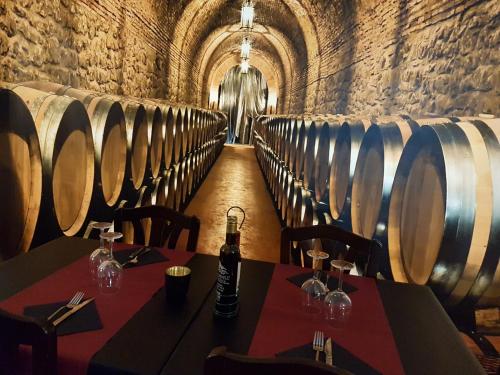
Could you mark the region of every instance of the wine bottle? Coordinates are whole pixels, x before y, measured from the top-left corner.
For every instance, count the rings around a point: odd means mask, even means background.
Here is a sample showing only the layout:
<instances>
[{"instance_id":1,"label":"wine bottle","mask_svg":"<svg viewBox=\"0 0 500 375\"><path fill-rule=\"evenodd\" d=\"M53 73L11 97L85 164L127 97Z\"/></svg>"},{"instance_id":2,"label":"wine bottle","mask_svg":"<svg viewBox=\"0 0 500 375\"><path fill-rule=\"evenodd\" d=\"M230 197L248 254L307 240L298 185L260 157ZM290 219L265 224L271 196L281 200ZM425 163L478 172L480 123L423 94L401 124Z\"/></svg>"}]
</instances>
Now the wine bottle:
<instances>
[{"instance_id":1,"label":"wine bottle","mask_svg":"<svg viewBox=\"0 0 500 375\"><path fill-rule=\"evenodd\" d=\"M237 228L237 216L227 216L226 242L220 250L218 273L216 288L216 300L214 314L221 317L230 318L234 317L238 314L239 306L239 282L241 263L241 258L239 246L240 240L240 233Z\"/></svg>"}]
</instances>

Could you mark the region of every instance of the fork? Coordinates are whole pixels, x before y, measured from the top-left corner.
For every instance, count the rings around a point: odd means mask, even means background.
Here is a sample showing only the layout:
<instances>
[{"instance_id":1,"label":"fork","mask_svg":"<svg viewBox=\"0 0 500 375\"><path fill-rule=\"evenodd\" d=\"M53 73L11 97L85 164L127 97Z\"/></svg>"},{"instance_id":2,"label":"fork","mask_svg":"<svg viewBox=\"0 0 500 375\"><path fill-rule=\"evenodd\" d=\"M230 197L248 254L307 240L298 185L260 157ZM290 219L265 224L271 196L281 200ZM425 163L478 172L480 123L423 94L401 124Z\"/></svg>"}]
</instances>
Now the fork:
<instances>
[{"instance_id":1,"label":"fork","mask_svg":"<svg viewBox=\"0 0 500 375\"><path fill-rule=\"evenodd\" d=\"M142 251L138 253L132 258L128 260L122 264L120 265L123 267L129 264L136 264L139 262L139 258L144 255L150 252L152 248L148 247L144 247Z\"/></svg>"},{"instance_id":2,"label":"fork","mask_svg":"<svg viewBox=\"0 0 500 375\"><path fill-rule=\"evenodd\" d=\"M78 291L67 304L62 306L49 316L47 319L49 321L53 318L62 310L66 308L71 309L80 303L84 296L84 292Z\"/></svg>"},{"instance_id":3,"label":"fork","mask_svg":"<svg viewBox=\"0 0 500 375\"><path fill-rule=\"evenodd\" d=\"M314 360L319 361L319 353L323 351L324 351L324 333L321 331L315 331L314 335L313 344L313 350L317 351L316 352L316 356Z\"/></svg>"}]
</instances>

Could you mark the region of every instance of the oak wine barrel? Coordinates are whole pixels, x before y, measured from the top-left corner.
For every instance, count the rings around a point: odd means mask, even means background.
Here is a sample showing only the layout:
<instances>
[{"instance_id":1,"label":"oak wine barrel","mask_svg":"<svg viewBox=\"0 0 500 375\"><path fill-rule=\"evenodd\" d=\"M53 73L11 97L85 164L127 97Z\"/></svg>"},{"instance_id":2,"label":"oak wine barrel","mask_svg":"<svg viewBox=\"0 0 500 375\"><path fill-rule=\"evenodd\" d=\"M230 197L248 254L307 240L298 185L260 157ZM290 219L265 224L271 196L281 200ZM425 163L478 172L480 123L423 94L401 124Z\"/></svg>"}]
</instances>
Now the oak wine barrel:
<instances>
[{"instance_id":1,"label":"oak wine barrel","mask_svg":"<svg viewBox=\"0 0 500 375\"><path fill-rule=\"evenodd\" d=\"M335 148L335 143L338 131L342 123L340 119L330 117L324 122L319 131L319 139L317 155L314 166L314 195L317 202L328 202L329 194L329 176Z\"/></svg>"},{"instance_id":2,"label":"oak wine barrel","mask_svg":"<svg viewBox=\"0 0 500 375\"><path fill-rule=\"evenodd\" d=\"M319 143L319 129L323 124L320 122L316 123L315 119L311 121L307 135L307 141L306 141L304 158L303 167L303 180L304 188L313 192L314 192L314 170L316 159L318 155Z\"/></svg>"},{"instance_id":3,"label":"oak wine barrel","mask_svg":"<svg viewBox=\"0 0 500 375\"><path fill-rule=\"evenodd\" d=\"M498 120L488 126L483 122L462 122L423 126L411 136L404 149L395 175L389 210L389 246L391 270L395 280L429 285L441 301L449 307L462 303L476 303L489 288L498 289L499 285L494 277L498 264L500 199L498 193L500 186L498 175L500 148L498 141L500 132ZM497 293L495 303L499 305L499 297Z\"/></svg>"},{"instance_id":4,"label":"oak wine barrel","mask_svg":"<svg viewBox=\"0 0 500 375\"><path fill-rule=\"evenodd\" d=\"M5 260L29 249L35 232L39 215L42 193L42 159L39 141L35 124L29 110L18 95L9 89L3 88L0 82L0 173L2 180L0 187L0 238L0 260Z\"/></svg>"},{"instance_id":5,"label":"oak wine barrel","mask_svg":"<svg viewBox=\"0 0 500 375\"><path fill-rule=\"evenodd\" d=\"M156 178L160 175L160 171L163 166L164 157L163 146L164 148L165 123L160 109L158 106L149 104L144 104L148 126L148 137L149 155L150 159L149 162L152 178Z\"/></svg>"},{"instance_id":6,"label":"oak wine barrel","mask_svg":"<svg viewBox=\"0 0 500 375\"><path fill-rule=\"evenodd\" d=\"M397 120L384 123L379 120L379 124L372 125L365 134L361 144L354 173L352 189L351 220L353 232L366 238L378 239L382 244L383 251L380 268L381 272L386 278L390 278L390 272L386 266L389 262L387 248L387 225L390 196L396 171L404 146L412 134L419 129L418 124L411 120Z\"/></svg>"},{"instance_id":7,"label":"oak wine barrel","mask_svg":"<svg viewBox=\"0 0 500 375\"><path fill-rule=\"evenodd\" d=\"M351 202L352 182L360 146L365 132L370 125L370 122L359 119L346 119L338 131L334 149L335 151L332 159L329 180L329 203L330 209L333 219L337 220L345 229L350 230L351 226L350 208Z\"/></svg>"}]
</instances>

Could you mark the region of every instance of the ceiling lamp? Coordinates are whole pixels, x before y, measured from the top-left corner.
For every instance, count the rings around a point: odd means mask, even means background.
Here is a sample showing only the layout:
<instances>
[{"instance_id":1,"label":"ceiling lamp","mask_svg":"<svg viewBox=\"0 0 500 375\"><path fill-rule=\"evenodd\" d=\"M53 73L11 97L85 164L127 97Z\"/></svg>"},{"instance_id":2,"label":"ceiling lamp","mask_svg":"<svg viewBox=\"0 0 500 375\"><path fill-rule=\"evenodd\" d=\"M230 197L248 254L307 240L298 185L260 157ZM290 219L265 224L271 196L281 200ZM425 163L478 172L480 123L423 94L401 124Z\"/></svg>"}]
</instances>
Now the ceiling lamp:
<instances>
[{"instance_id":1,"label":"ceiling lamp","mask_svg":"<svg viewBox=\"0 0 500 375\"><path fill-rule=\"evenodd\" d=\"M253 0L245 0L242 5L241 16L241 27L245 29L250 29L253 27L254 11L254 5L252 1Z\"/></svg>"},{"instance_id":2,"label":"ceiling lamp","mask_svg":"<svg viewBox=\"0 0 500 375\"><path fill-rule=\"evenodd\" d=\"M241 72L242 73L244 74L248 73L249 67L250 67L249 60L247 59L243 59L240 66Z\"/></svg>"},{"instance_id":3,"label":"ceiling lamp","mask_svg":"<svg viewBox=\"0 0 500 375\"><path fill-rule=\"evenodd\" d=\"M246 59L250 58L251 43L248 37L245 37L242 42L241 47L241 58Z\"/></svg>"}]
</instances>

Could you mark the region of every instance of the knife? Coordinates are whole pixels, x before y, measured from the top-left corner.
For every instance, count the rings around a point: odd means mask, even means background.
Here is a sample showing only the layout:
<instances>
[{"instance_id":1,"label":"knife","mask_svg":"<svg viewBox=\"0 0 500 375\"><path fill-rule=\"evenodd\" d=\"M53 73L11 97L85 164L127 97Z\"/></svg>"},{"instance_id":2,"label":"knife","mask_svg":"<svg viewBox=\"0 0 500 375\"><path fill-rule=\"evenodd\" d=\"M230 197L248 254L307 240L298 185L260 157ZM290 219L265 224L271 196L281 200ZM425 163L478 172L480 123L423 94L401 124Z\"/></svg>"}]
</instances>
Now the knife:
<instances>
[{"instance_id":1,"label":"knife","mask_svg":"<svg viewBox=\"0 0 500 375\"><path fill-rule=\"evenodd\" d=\"M95 299L96 298L90 298L74 307L70 310L54 321L53 324L55 326L59 325L59 324L72 315L84 307Z\"/></svg>"},{"instance_id":2,"label":"knife","mask_svg":"<svg viewBox=\"0 0 500 375\"><path fill-rule=\"evenodd\" d=\"M326 359L326 364L332 366L333 364L332 342L331 338L328 338L325 345Z\"/></svg>"}]
</instances>

